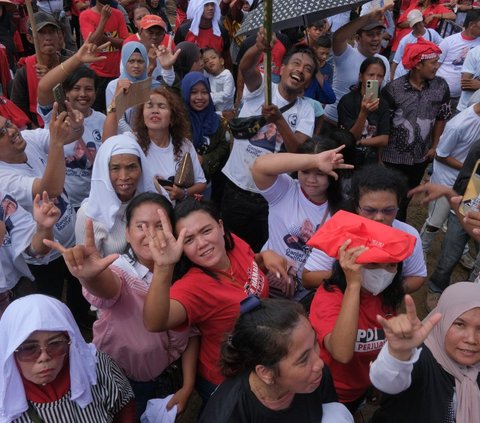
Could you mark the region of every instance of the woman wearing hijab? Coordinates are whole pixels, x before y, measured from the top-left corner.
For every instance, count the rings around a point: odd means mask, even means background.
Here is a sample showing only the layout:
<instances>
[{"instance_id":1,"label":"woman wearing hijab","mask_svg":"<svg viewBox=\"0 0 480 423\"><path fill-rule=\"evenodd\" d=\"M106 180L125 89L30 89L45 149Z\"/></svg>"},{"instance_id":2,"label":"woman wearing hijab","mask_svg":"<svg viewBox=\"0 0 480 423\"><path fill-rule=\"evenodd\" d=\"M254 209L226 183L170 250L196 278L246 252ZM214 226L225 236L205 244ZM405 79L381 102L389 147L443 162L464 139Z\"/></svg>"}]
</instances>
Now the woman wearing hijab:
<instances>
[{"instance_id":1,"label":"woman wearing hijab","mask_svg":"<svg viewBox=\"0 0 480 423\"><path fill-rule=\"evenodd\" d=\"M71 313L65 305L54 298L42 295L31 295L15 301L8 307L0 321L0 364L2 371L0 378L0 422L48 422L57 421L90 423L117 422L134 422L135 411L132 405L133 392L125 376L109 356L96 350L95 346L85 342Z\"/></svg>"},{"instance_id":2,"label":"woman wearing hijab","mask_svg":"<svg viewBox=\"0 0 480 423\"><path fill-rule=\"evenodd\" d=\"M413 300L409 295L405 297L406 313L387 320L381 317L376 317L384 330L387 341L370 370L370 378L376 387L387 394L383 399L379 410L375 414L371 422L412 422L472 423L480 421L480 380L479 376L480 362L480 283L460 282L448 287L443 293L436 307L422 323L418 318Z\"/></svg>"},{"instance_id":3,"label":"woman wearing hijab","mask_svg":"<svg viewBox=\"0 0 480 423\"><path fill-rule=\"evenodd\" d=\"M77 213L75 232L77 244L83 244L85 240L85 222L88 217L93 220L95 243L97 248L103 256L114 253L121 253L125 250L127 243L125 238L126 222L124 215L130 200L138 193L149 191L156 192L153 182L153 174L149 170L144 153L135 139L127 135L119 135L108 138L102 145L97 153L93 168L90 195L82 204Z\"/></svg>"},{"instance_id":4,"label":"woman wearing hijab","mask_svg":"<svg viewBox=\"0 0 480 423\"><path fill-rule=\"evenodd\" d=\"M210 86L207 78L200 72L189 72L183 79L181 83L181 94L188 113L192 131L192 136L191 140L196 151L204 172L205 176L212 184L212 198L219 204L223 191L222 186L223 179L221 170L227 159L229 151L229 145L226 140L226 129L216 111L210 92Z\"/></svg>"}]
</instances>

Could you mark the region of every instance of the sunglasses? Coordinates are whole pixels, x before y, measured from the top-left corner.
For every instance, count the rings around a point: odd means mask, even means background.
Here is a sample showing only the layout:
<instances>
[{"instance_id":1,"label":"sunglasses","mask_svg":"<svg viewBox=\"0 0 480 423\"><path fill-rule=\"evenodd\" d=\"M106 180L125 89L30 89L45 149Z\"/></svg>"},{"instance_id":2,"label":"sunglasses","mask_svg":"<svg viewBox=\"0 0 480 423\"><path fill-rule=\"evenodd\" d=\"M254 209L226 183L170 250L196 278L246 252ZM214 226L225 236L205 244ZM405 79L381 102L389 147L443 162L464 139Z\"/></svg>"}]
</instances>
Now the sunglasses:
<instances>
[{"instance_id":1,"label":"sunglasses","mask_svg":"<svg viewBox=\"0 0 480 423\"><path fill-rule=\"evenodd\" d=\"M60 339L49 342L46 346L42 347L38 344L32 344L22 345L17 348L14 352L16 357L19 361L28 362L34 362L40 357L43 349L51 358L59 357L68 354L70 343L72 342L68 339Z\"/></svg>"},{"instance_id":2,"label":"sunglasses","mask_svg":"<svg viewBox=\"0 0 480 423\"><path fill-rule=\"evenodd\" d=\"M0 138L4 137L7 133L9 128L12 128L13 126L13 124L11 120L6 120L4 126L0 128Z\"/></svg>"},{"instance_id":3,"label":"sunglasses","mask_svg":"<svg viewBox=\"0 0 480 423\"><path fill-rule=\"evenodd\" d=\"M388 207L383 209L379 209L368 207L358 207L358 208L362 213L363 215L367 217L371 217L375 216L379 213L380 213L386 216L395 216L397 213L399 209L398 207Z\"/></svg>"}]
</instances>

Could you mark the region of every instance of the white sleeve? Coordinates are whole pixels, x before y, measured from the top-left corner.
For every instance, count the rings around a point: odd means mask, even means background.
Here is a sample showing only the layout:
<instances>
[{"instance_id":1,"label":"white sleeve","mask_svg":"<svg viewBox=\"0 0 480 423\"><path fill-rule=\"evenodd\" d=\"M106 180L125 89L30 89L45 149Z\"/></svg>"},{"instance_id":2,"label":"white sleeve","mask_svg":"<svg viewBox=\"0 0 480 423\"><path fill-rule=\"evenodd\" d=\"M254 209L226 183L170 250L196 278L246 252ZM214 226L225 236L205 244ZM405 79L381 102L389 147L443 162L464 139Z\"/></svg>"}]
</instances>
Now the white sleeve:
<instances>
[{"instance_id":1,"label":"white sleeve","mask_svg":"<svg viewBox=\"0 0 480 423\"><path fill-rule=\"evenodd\" d=\"M334 263L335 262L335 258L330 257L322 251L314 248L310 253L306 261L304 268L309 271L331 271Z\"/></svg>"},{"instance_id":2,"label":"white sleeve","mask_svg":"<svg viewBox=\"0 0 480 423\"><path fill-rule=\"evenodd\" d=\"M405 43L406 42L403 42L405 36L400 42L394 56L393 61L394 62L398 64L402 61L404 51Z\"/></svg>"},{"instance_id":3,"label":"white sleeve","mask_svg":"<svg viewBox=\"0 0 480 423\"><path fill-rule=\"evenodd\" d=\"M280 201L285 195L289 194L290 189L291 185L294 185L295 183L289 175L285 174L279 174L271 186L264 190L260 190L260 193L265 199L268 202L269 206L274 205Z\"/></svg>"},{"instance_id":4,"label":"white sleeve","mask_svg":"<svg viewBox=\"0 0 480 423\"><path fill-rule=\"evenodd\" d=\"M409 361L401 361L393 357L388 350L388 340L382 348L377 358L370 367L370 379L373 385L382 392L392 395L402 392L409 388L411 384L411 376L413 368L413 364L418 361L422 349L420 348L414 349L412 356Z\"/></svg>"},{"instance_id":5,"label":"white sleeve","mask_svg":"<svg viewBox=\"0 0 480 423\"><path fill-rule=\"evenodd\" d=\"M167 70L160 67L161 68L160 73L161 76L166 85L167 85L170 87L174 84L175 78L175 73L173 67L172 68Z\"/></svg>"},{"instance_id":6,"label":"white sleeve","mask_svg":"<svg viewBox=\"0 0 480 423\"><path fill-rule=\"evenodd\" d=\"M298 114L297 118L298 120L298 124L293 132L299 132L309 137L313 136L313 132L315 124L315 114L313 106L306 100L300 98L296 101L300 102L300 107L298 107Z\"/></svg>"},{"instance_id":7,"label":"white sleeve","mask_svg":"<svg viewBox=\"0 0 480 423\"><path fill-rule=\"evenodd\" d=\"M107 86L105 92L106 105L108 108L112 102L118 82L119 79L117 77L117 79L110 81Z\"/></svg>"},{"instance_id":8,"label":"white sleeve","mask_svg":"<svg viewBox=\"0 0 480 423\"><path fill-rule=\"evenodd\" d=\"M425 261L425 258L422 247L422 242L420 236L416 230L414 231L417 233L410 233L415 236L416 240L415 246L412 255L405 259L402 271L402 277L410 276L427 277L427 269Z\"/></svg>"},{"instance_id":9,"label":"white sleeve","mask_svg":"<svg viewBox=\"0 0 480 423\"><path fill-rule=\"evenodd\" d=\"M457 129L456 125L451 125L450 126L448 122L445 127L444 131L440 138L439 143L436 149L436 154L440 157L444 158L449 157L456 148L458 144L461 140L463 136L462 132Z\"/></svg>"},{"instance_id":10,"label":"white sleeve","mask_svg":"<svg viewBox=\"0 0 480 423\"><path fill-rule=\"evenodd\" d=\"M222 87L223 87L221 91L214 92L212 89L211 96L213 101L216 106L218 102L219 103L229 103L229 102L233 103L233 100L235 92L235 85L233 77L230 71L226 70L226 72L222 73L221 77Z\"/></svg>"},{"instance_id":11,"label":"white sleeve","mask_svg":"<svg viewBox=\"0 0 480 423\"><path fill-rule=\"evenodd\" d=\"M469 73L475 76L478 72L479 58L480 49L475 48L473 49L472 49L468 52L461 71L463 73Z\"/></svg>"}]
</instances>

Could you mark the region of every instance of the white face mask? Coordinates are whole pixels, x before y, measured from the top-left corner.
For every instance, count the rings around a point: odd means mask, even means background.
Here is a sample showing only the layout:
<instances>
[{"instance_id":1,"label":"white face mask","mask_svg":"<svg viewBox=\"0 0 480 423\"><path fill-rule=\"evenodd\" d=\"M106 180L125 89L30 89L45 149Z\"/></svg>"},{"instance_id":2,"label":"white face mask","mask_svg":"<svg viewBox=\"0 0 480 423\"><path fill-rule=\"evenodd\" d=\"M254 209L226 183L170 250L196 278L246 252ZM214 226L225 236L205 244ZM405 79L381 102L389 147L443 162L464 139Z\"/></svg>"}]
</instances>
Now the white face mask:
<instances>
[{"instance_id":1,"label":"white face mask","mask_svg":"<svg viewBox=\"0 0 480 423\"><path fill-rule=\"evenodd\" d=\"M362 287L376 296L385 290L392 282L397 272L392 273L387 270L383 268L367 269L369 268L362 267Z\"/></svg>"}]
</instances>

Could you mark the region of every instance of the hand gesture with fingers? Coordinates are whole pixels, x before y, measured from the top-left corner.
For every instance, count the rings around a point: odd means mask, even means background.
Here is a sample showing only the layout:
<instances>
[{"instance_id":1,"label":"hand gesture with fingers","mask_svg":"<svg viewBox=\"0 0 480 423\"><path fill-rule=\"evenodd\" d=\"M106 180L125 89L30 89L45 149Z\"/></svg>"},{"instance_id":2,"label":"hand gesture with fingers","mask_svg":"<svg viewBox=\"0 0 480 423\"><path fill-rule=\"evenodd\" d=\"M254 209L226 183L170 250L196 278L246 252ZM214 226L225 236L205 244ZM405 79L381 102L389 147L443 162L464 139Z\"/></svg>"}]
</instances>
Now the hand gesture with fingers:
<instances>
[{"instance_id":1,"label":"hand gesture with fingers","mask_svg":"<svg viewBox=\"0 0 480 423\"><path fill-rule=\"evenodd\" d=\"M168 43L167 47L160 45L156 48L153 44L152 47L155 48L156 56L162 68L166 70L171 69L176 61L178 57L181 52L181 49L177 49L175 53L172 52L172 37L169 37Z\"/></svg>"},{"instance_id":2,"label":"hand gesture with fingers","mask_svg":"<svg viewBox=\"0 0 480 423\"><path fill-rule=\"evenodd\" d=\"M49 126L50 138L50 143L58 145L63 147L64 141L69 138L71 131L71 119L69 117L67 112L62 112L58 114L58 103L54 101L51 121Z\"/></svg>"},{"instance_id":3,"label":"hand gesture with fingers","mask_svg":"<svg viewBox=\"0 0 480 423\"><path fill-rule=\"evenodd\" d=\"M77 245L71 248L66 248L57 242L44 239L45 245L60 252L63 256L68 268L72 275L79 279L88 281L96 277L106 269L118 258L119 254L112 254L106 257L102 258L95 244L94 238L93 223L91 219L87 219L85 226L85 245Z\"/></svg>"},{"instance_id":4,"label":"hand gesture with fingers","mask_svg":"<svg viewBox=\"0 0 480 423\"><path fill-rule=\"evenodd\" d=\"M369 249L364 246L360 246L349 248L348 247L351 243L350 239L346 240L339 249L339 263L345 274L347 286L352 287L360 287L362 281L361 272L362 264L356 263L357 258L364 252Z\"/></svg>"},{"instance_id":5,"label":"hand gesture with fingers","mask_svg":"<svg viewBox=\"0 0 480 423\"><path fill-rule=\"evenodd\" d=\"M60 216L60 211L53 203L49 198L47 191L43 191L41 198L39 193L35 197L33 203L33 217L39 227L45 229L51 229L55 224Z\"/></svg>"},{"instance_id":6,"label":"hand gesture with fingers","mask_svg":"<svg viewBox=\"0 0 480 423\"><path fill-rule=\"evenodd\" d=\"M409 191L407 195L411 197L417 194L424 194L424 197L421 201L422 204L427 204L432 201L444 196L448 198L458 195L452 188L442 185L428 182L418 186Z\"/></svg>"},{"instance_id":7,"label":"hand gesture with fingers","mask_svg":"<svg viewBox=\"0 0 480 423\"><path fill-rule=\"evenodd\" d=\"M345 165L343 155L339 152L344 149L345 145L341 146L331 150L325 151L316 155L317 161L317 166L319 170L332 177L336 180L338 179L338 174L333 169L353 169L353 165L346 164Z\"/></svg>"},{"instance_id":8,"label":"hand gesture with fingers","mask_svg":"<svg viewBox=\"0 0 480 423\"><path fill-rule=\"evenodd\" d=\"M378 109L380 101L380 99L378 98L374 99L372 93L370 96L364 95L362 99L361 107L361 111L365 114L371 113L372 112Z\"/></svg>"},{"instance_id":9,"label":"hand gesture with fingers","mask_svg":"<svg viewBox=\"0 0 480 423\"><path fill-rule=\"evenodd\" d=\"M105 49L110 46L110 42L105 43L99 46L91 42L91 33L90 33L84 43L80 48L75 54L75 56L81 63L86 64L92 63L104 60L106 59L106 56L97 56L98 52L102 52Z\"/></svg>"},{"instance_id":10,"label":"hand gesture with fingers","mask_svg":"<svg viewBox=\"0 0 480 423\"><path fill-rule=\"evenodd\" d=\"M186 231L186 227L181 231L177 240L173 235L170 221L166 213L163 209L158 209L157 212L160 218L162 226L162 229L149 228L143 223L142 228L149 243L149 247L156 266L164 267L165 266L172 266L178 262L183 252L183 248Z\"/></svg>"},{"instance_id":11,"label":"hand gesture with fingers","mask_svg":"<svg viewBox=\"0 0 480 423\"><path fill-rule=\"evenodd\" d=\"M388 320L377 314L377 322L382 325L388 342L389 353L396 358L403 361L409 360L413 349L421 345L435 325L441 320L441 313L435 313L426 321L422 323L417 316L416 311L415 303L410 295L406 295L405 300L406 314L401 314Z\"/></svg>"}]
</instances>

